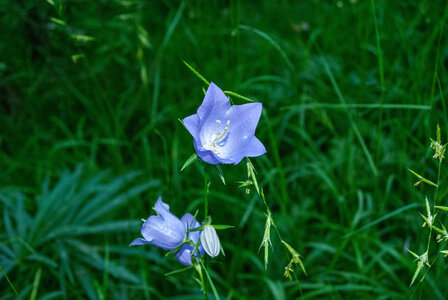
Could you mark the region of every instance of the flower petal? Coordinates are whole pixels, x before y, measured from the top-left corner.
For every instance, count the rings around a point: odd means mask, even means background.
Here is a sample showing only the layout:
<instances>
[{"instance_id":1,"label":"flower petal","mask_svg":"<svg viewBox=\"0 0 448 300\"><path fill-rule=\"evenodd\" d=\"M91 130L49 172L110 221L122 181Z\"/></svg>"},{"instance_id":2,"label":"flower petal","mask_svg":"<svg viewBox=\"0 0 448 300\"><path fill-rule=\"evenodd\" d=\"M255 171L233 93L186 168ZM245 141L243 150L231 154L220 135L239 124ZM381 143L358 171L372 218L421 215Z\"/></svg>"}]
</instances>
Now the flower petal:
<instances>
[{"instance_id":1,"label":"flower petal","mask_svg":"<svg viewBox=\"0 0 448 300\"><path fill-rule=\"evenodd\" d=\"M254 135L257 126L261 115L262 109L262 103L249 103L242 105L235 105L231 106L227 112L225 117L230 120L230 126L229 130L232 132L238 132L238 135L244 138Z\"/></svg>"},{"instance_id":2,"label":"flower petal","mask_svg":"<svg viewBox=\"0 0 448 300\"><path fill-rule=\"evenodd\" d=\"M194 146L196 151L198 155L204 162L215 165L220 163L220 162L213 153L212 151L208 150L204 150L203 146L200 145L200 142L194 141Z\"/></svg>"},{"instance_id":3,"label":"flower petal","mask_svg":"<svg viewBox=\"0 0 448 300\"><path fill-rule=\"evenodd\" d=\"M181 249L174 257L182 264L187 266L192 264L191 254L195 247L190 244L185 244ZM182 216L181 221L184 225L186 230L194 229L195 228L200 227L200 223L195 220L194 216L189 213L187 213ZM189 232L188 237L196 244L199 240L201 231ZM196 251L195 255L197 262L199 259L198 254ZM203 256L204 254L202 246L199 250Z\"/></svg>"},{"instance_id":4,"label":"flower petal","mask_svg":"<svg viewBox=\"0 0 448 300\"><path fill-rule=\"evenodd\" d=\"M142 226L141 234L146 240L155 245L166 250L173 250L182 244L186 236L186 231L182 222L169 211L169 206L163 202L160 196L154 207L159 216L150 216Z\"/></svg>"},{"instance_id":5,"label":"flower petal","mask_svg":"<svg viewBox=\"0 0 448 300\"><path fill-rule=\"evenodd\" d=\"M131 242L129 246L142 245L146 244L150 244L152 242L145 240L147 239L137 238L135 239Z\"/></svg>"},{"instance_id":6,"label":"flower petal","mask_svg":"<svg viewBox=\"0 0 448 300\"><path fill-rule=\"evenodd\" d=\"M207 90L206 94L202 103L198 109L197 113L200 119L203 120L209 115L219 112L227 111L230 106L229 100L222 90L212 82L211 82Z\"/></svg>"},{"instance_id":7,"label":"flower petal","mask_svg":"<svg viewBox=\"0 0 448 300\"><path fill-rule=\"evenodd\" d=\"M201 226L199 222L195 219L193 215L189 213L187 213L182 216L181 221L184 224L186 231L189 230L197 228ZM192 240L195 244L198 242L200 237L201 231L193 231L189 233L188 234L188 238Z\"/></svg>"},{"instance_id":8,"label":"flower petal","mask_svg":"<svg viewBox=\"0 0 448 300\"><path fill-rule=\"evenodd\" d=\"M199 130L200 120L197 114L194 114L183 119L183 122L187 130L188 130L195 140L199 141Z\"/></svg>"},{"instance_id":9,"label":"flower petal","mask_svg":"<svg viewBox=\"0 0 448 300\"><path fill-rule=\"evenodd\" d=\"M191 252L194 248L194 246L189 244L185 244L181 249L175 256L176 259L182 264L187 266L192 265Z\"/></svg>"}]
</instances>

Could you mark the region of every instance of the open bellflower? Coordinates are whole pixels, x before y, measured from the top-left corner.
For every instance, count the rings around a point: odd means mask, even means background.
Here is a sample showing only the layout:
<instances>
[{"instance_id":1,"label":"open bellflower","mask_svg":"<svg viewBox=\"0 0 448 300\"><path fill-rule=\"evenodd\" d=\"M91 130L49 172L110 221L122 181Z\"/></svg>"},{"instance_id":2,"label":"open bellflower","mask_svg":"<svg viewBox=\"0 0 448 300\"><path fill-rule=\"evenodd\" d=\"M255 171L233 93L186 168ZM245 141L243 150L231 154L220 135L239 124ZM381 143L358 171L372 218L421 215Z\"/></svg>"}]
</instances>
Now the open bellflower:
<instances>
[{"instance_id":1,"label":"open bellflower","mask_svg":"<svg viewBox=\"0 0 448 300\"><path fill-rule=\"evenodd\" d=\"M255 157L266 153L265 147L255 136L255 130L261 115L262 107L262 103L250 103L242 105L236 105L230 106L229 100L222 90L213 83L210 83L203 101L198 109L196 114L186 117L183 121L187 129L193 137L195 150L200 158L207 163L215 165L220 163L227 164L237 164L245 157Z\"/></svg>"},{"instance_id":2,"label":"open bellflower","mask_svg":"<svg viewBox=\"0 0 448 300\"><path fill-rule=\"evenodd\" d=\"M169 206L163 202L160 196L153 207L157 214L156 216L150 216L144 223L141 230L142 238L138 238L132 241L129 246L152 244L166 250L173 250L181 246L183 247L177 252L176 257L183 265L192 265L191 254L194 249L193 245L185 243L188 239L197 245L201 231L195 231L187 234L187 230L200 227L200 225L191 214L187 213L180 219L169 211ZM203 248L199 245L199 252L203 255L204 253ZM198 257L197 250L194 256Z\"/></svg>"}]
</instances>

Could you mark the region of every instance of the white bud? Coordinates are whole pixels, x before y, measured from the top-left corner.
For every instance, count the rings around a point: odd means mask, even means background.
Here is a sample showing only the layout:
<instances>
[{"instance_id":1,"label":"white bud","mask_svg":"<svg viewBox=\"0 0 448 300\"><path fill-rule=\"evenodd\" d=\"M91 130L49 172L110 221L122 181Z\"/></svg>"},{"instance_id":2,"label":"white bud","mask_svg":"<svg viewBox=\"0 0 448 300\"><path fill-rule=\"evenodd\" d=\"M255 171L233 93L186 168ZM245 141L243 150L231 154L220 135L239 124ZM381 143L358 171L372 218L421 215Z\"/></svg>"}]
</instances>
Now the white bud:
<instances>
[{"instance_id":1,"label":"white bud","mask_svg":"<svg viewBox=\"0 0 448 300\"><path fill-rule=\"evenodd\" d=\"M213 258L219 255L221 247L219 238L214 227L207 225L206 225L203 230L200 237L201 243L206 253Z\"/></svg>"}]
</instances>

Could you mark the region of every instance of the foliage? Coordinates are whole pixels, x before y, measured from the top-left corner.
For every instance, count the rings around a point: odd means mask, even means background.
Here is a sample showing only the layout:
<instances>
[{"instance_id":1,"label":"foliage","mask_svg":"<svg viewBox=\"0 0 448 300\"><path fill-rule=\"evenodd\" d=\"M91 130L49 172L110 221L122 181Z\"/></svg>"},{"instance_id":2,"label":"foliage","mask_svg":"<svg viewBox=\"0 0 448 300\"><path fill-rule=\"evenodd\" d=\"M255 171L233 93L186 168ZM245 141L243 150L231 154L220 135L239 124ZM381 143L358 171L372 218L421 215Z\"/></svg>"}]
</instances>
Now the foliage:
<instances>
[{"instance_id":1,"label":"foliage","mask_svg":"<svg viewBox=\"0 0 448 300\"><path fill-rule=\"evenodd\" d=\"M36 294L40 284L44 287L52 286L52 291L39 296L46 299L80 297L87 294L90 299L96 299L107 290L107 283L99 284L98 275L102 273L112 276L111 281L116 279L128 283L141 284L141 280L121 263L111 261L107 253L105 258L103 253L110 251L108 239L103 239L104 246L98 245L99 236L109 233L118 233L136 230L138 226L134 220L108 220L112 212L116 211L152 187L159 186L159 181L152 180L140 183L136 182L142 175L138 172L131 172L107 181L108 172L102 172L85 180L82 175L84 168L79 165L74 172L64 172L57 183L52 188L48 179L44 182L41 193L32 202L18 189L7 189L0 194L0 199L3 205L3 225L6 231L0 235L0 265L11 278L21 278L16 283L22 298L27 297L32 289L32 294ZM11 293L5 293L3 299L12 299ZM25 204L35 208L32 213L26 209ZM36 273L34 281L24 279ZM82 291L72 288L81 285ZM45 276L41 279L42 271Z\"/></svg>"},{"instance_id":2,"label":"foliage","mask_svg":"<svg viewBox=\"0 0 448 300\"><path fill-rule=\"evenodd\" d=\"M208 204L215 224L234 224L235 228L218 232L226 256L216 256L208 274L222 298L244 299L349 298L375 299L399 298L448 299L446 258L440 253L422 282L423 270L409 289L416 267L415 257L406 248L421 256L427 249L428 231L420 229L423 220L417 211L427 218L425 195L432 205L446 206L445 202L432 203L434 187L424 183L414 187L415 177L408 168L439 186L437 199L446 199L448 188L444 171L436 184L439 160L429 146L439 123L442 142L447 140L447 4L443 1L342 0L338 1L200 1L84 0L2 1L0 51L0 182L1 188L0 265L18 292L25 298L116 298L171 299L202 298L199 284L186 273L162 276L175 269L177 261L162 257L163 251L154 248L128 249L129 242L138 234L141 218L147 218L154 201L160 194L169 199L175 215L203 210L203 171L192 157L191 165L180 173L183 164L194 151L189 135L177 119L193 114L204 95L203 84L182 61L222 88L235 104L247 103L236 94L264 103L256 135L266 147L267 154L253 161L258 180L257 187L248 183L246 166L221 166L227 185L222 185L215 169L207 173L213 175ZM271 234L273 249L267 242L257 254L265 230L266 212L256 190L263 191L281 237L298 252L308 275L295 271L301 287L284 278L283 245L276 234ZM4 275L0 277L3 298L15 295ZM433 226L443 230L446 214L441 210ZM265 271L265 248L271 259ZM438 247L433 234L430 247Z\"/></svg>"}]
</instances>

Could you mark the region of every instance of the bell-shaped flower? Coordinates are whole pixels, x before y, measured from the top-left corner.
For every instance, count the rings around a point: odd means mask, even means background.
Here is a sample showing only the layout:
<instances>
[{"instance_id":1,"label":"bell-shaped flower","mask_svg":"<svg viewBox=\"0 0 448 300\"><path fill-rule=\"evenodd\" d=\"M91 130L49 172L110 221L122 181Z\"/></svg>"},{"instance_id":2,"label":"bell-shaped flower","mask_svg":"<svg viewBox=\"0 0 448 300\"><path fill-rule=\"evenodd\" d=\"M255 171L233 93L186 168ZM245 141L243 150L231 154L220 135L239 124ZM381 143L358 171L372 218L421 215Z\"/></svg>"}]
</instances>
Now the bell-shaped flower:
<instances>
[{"instance_id":1,"label":"bell-shaped flower","mask_svg":"<svg viewBox=\"0 0 448 300\"><path fill-rule=\"evenodd\" d=\"M206 253L213 258L219 255L221 248L220 241L215 229L215 228L209 225L205 225L200 237L201 241L201 245L202 245Z\"/></svg>"},{"instance_id":2,"label":"bell-shaped flower","mask_svg":"<svg viewBox=\"0 0 448 300\"><path fill-rule=\"evenodd\" d=\"M262 103L250 103L242 105L236 105L230 106L229 100L222 90L213 83L210 83L203 101L198 109L196 114L186 117L183 121L187 129L193 137L195 150L200 158L204 161L210 164L237 164L245 157L255 157L263 154L267 151L264 146L255 136L255 131L261 114L262 108Z\"/></svg>"},{"instance_id":3,"label":"bell-shaped flower","mask_svg":"<svg viewBox=\"0 0 448 300\"><path fill-rule=\"evenodd\" d=\"M184 265L189 266L187 265L192 265L192 251L194 251L194 255L199 262L199 256L198 251L203 257L204 253L203 245L199 245L199 246L195 252L195 247L193 244L186 243L178 252L175 256L178 261ZM194 229L201 226L190 213L187 213L180 219L183 224L186 232L189 230ZM200 239L201 231L193 231L188 233L188 239L196 245Z\"/></svg>"},{"instance_id":4,"label":"bell-shaped flower","mask_svg":"<svg viewBox=\"0 0 448 300\"><path fill-rule=\"evenodd\" d=\"M184 224L182 221L169 211L169 206L163 202L161 197L159 197L155 204L154 209L158 215L156 216L150 216L144 223L141 230L142 238L138 238L131 242L130 246L148 244L152 244L166 250L173 250L180 246L183 243L187 236L187 232Z\"/></svg>"}]
</instances>

